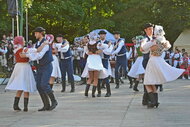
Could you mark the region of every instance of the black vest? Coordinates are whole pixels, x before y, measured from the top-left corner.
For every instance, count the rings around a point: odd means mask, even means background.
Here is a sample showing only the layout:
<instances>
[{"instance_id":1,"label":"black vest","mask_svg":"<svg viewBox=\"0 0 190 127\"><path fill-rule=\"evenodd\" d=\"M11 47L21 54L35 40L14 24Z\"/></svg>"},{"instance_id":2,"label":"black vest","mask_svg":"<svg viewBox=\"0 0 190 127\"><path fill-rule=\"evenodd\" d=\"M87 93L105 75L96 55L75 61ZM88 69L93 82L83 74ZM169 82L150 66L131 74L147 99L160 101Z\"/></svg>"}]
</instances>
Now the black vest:
<instances>
[{"instance_id":1,"label":"black vest","mask_svg":"<svg viewBox=\"0 0 190 127\"><path fill-rule=\"evenodd\" d=\"M52 54L52 50L50 46L49 45L49 49L39 61L38 65L39 64L41 66L51 63L53 60ZM47 39L43 38L38 46L36 43L35 49L36 48L40 47L42 43Z\"/></svg>"}]
</instances>

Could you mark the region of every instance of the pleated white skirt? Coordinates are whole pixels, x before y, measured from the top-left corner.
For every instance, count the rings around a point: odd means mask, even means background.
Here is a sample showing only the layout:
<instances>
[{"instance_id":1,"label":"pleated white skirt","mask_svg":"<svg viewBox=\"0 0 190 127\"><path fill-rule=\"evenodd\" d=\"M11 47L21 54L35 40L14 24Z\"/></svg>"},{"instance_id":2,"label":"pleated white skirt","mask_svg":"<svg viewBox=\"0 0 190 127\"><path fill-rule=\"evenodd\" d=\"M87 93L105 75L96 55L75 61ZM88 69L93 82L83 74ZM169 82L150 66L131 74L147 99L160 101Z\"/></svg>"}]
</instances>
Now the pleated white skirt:
<instances>
[{"instance_id":1,"label":"pleated white skirt","mask_svg":"<svg viewBox=\"0 0 190 127\"><path fill-rule=\"evenodd\" d=\"M100 55L89 55L87 59L87 62L83 72L81 76L82 77L87 77L88 79L89 75L89 71L100 71L99 78L102 79L107 78L109 74L107 70L107 69L104 68L102 63L102 59L101 59Z\"/></svg>"},{"instance_id":2,"label":"pleated white skirt","mask_svg":"<svg viewBox=\"0 0 190 127\"><path fill-rule=\"evenodd\" d=\"M52 72L51 77L58 78L56 77L61 78L61 73L58 59L56 55L53 55L53 59L52 64L53 68Z\"/></svg>"},{"instance_id":3,"label":"pleated white skirt","mask_svg":"<svg viewBox=\"0 0 190 127\"><path fill-rule=\"evenodd\" d=\"M169 65L170 64L166 63L164 59L159 56L151 56L148 62L145 72L144 83L145 85L149 85L164 84L164 83L176 80L178 77L182 75L182 73L186 70L182 69L178 69Z\"/></svg>"},{"instance_id":4,"label":"pleated white skirt","mask_svg":"<svg viewBox=\"0 0 190 127\"><path fill-rule=\"evenodd\" d=\"M143 60L143 57L141 56L137 58L135 62L132 66L129 72L128 71L128 76L135 78L138 78L140 74L144 74L145 72L144 68L142 64Z\"/></svg>"},{"instance_id":5,"label":"pleated white skirt","mask_svg":"<svg viewBox=\"0 0 190 127\"><path fill-rule=\"evenodd\" d=\"M33 73L31 67L29 63L16 63L16 64L13 71L8 83L5 89L10 90L23 90L25 92L33 92L37 91L36 84Z\"/></svg>"}]
</instances>

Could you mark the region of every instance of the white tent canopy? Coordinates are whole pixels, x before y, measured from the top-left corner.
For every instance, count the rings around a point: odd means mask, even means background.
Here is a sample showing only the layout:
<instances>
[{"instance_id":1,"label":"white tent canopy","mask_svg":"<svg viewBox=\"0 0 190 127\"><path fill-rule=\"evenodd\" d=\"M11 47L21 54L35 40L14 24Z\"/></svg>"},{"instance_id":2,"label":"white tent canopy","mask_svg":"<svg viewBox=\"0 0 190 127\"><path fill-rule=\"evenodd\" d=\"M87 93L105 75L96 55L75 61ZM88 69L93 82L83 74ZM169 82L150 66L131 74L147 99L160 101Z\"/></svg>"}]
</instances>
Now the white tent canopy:
<instances>
[{"instance_id":1,"label":"white tent canopy","mask_svg":"<svg viewBox=\"0 0 190 127\"><path fill-rule=\"evenodd\" d=\"M185 48L187 52L190 53L190 29L187 29L183 31L179 36L174 43L174 48L177 47L180 49L184 48L184 50Z\"/></svg>"}]
</instances>

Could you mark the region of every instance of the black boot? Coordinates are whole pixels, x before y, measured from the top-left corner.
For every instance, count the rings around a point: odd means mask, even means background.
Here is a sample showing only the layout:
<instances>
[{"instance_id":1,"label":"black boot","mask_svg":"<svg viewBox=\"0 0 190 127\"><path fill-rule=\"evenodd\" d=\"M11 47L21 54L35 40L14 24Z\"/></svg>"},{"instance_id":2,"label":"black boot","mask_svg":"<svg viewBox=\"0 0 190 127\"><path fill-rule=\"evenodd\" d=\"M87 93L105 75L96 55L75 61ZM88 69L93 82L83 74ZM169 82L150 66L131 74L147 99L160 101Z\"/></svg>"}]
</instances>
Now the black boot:
<instances>
[{"instance_id":1,"label":"black boot","mask_svg":"<svg viewBox=\"0 0 190 127\"><path fill-rule=\"evenodd\" d=\"M160 92L164 91L163 90L163 85L161 83L160 88Z\"/></svg>"},{"instance_id":2,"label":"black boot","mask_svg":"<svg viewBox=\"0 0 190 127\"><path fill-rule=\"evenodd\" d=\"M96 89L98 87L94 86L93 86L92 91L92 97L95 98L95 95Z\"/></svg>"},{"instance_id":3,"label":"black boot","mask_svg":"<svg viewBox=\"0 0 190 127\"><path fill-rule=\"evenodd\" d=\"M98 92L97 97L101 97L101 87L100 83L101 85L101 80L98 80L97 90Z\"/></svg>"},{"instance_id":4,"label":"black boot","mask_svg":"<svg viewBox=\"0 0 190 127\"><path fill-rule=\"evenodd\" d=\"M153 107L157 105L156 100L155 94L151 92L149 94L148 92L149 102L147 106L147 108L155 108Z\"/></svg>"},{"instance_id":5,"label":"black boot","mask_svg":"<svg viewBox=\"0 0 190 127\"><path fill-rule=\"evenodd\" d=\"M119 81L120 80L116 79L116 85L115 89L118 89L119 87Z\"/></svg>"},{"instance_id":6,"label":"black boot","mask_svg":"<svg viewBox=\"0 0 190 127\"><path fill-rule=\"evenodd\" d=\"M88 97L88 94L90 86L89 84L86 84L85 92L85 96Z\"/></svg>"},{"instance_id":7,"label":"black boot","mask_svg":"<svg viewBox=\"0 0 190 127\"><path fill-rule=\"evenodd\" d=\"M106 89L105 85L105 81L103 79L101 89Z\"/></svg>"},{"instance_id":8,"label":"black boot","mask_svg":"<svg viewBox=\"0 0 190 127\"><path fill-rule=\"evenodd\" d=\"M132 79L129 75L128 78L130 82L130 87L128 88L132 88L133 84L133 83ZM136 79L135 78L135 80L136 80Z\"/></svg>"},{"instance_id":9,"label":"black boot","mask_svg":"<svg viewBox=\"0 0 190 127\"><path fill-rule=\"evenodd\" d=\"M76 92L75 91L75 85L73 80L71 83L71 89L70 93Z\"/></svg>"},{"instance_id":10,"label":"black boot","mask_svg":"<svg viewBox=\"0 0 190 127\"><path fill-rule=\"evenodd\" d=\"M114 83L114 79L115 78L111 77L110 83Z\"/></svg>"},{"instance_id":11,"label":"black boot","mask_svg":"<svg viewBox=\"0 0 190 127\"><path fill-rule=\"evenodd\" d=\"M154 93L154 94L156 101L156 105L155 105L156 107L157 109L160 103L158 101L158 93Z\"/></svg>"},{"instance_id":12,"label":"black boot","mask_svg":"<svg viewBox=\"0 0 190 127\"><path fill-rule=\"evenodd\" d=\"M20 97L15 97L14 101L13 108L15 111L21 111L21 110L18 105L19 105L19 103Z\"/></svg>"},{"instance_id":13,"label":"black boot","mask_svg":"<svg viewBox=\"0 0 190 127\"><path fill-rule=\"evenodd\" d=\"M58 104L57 100L56 100L54 95L53 92L49 92L51 93L48 93L48 95L51 101L51 105L49 110L51 110L55 109Z\"/></svg>"},{"instance_id":14,"label":"black boot","mask_svg":"<svg viewBox=\"0 0 190 127\"><path fill-rule=\"evenodd\" d=\"M129 88L131 89L133 86L133 82L130 82L130 84Z\"/></svg>"},{"instance_id":15,"label":"black boot","mask_svg":"<svg viewBox=\"0 0 190 127\"><path fill-rule=\"evenodd\" d=\"M115 89L119 89L119 83L116 83L116 85Z\"/></svg>"},{"instance_id":16,"label":"black boot","mask_svg":"<svg viewBox=\"0 0 190 127\"><path fill-rule=\"evenodd\" d=\"M105 96L106 97L110 97L111 95L111 93L110 84L106 84L107 92Z\"/></svg>"},{"instance_id":17,"label":"black boot","mask_svg":"<svg viewBox=\"0 0 190 127\"><path fill-rule=\"evenodd\" d=\"M66 81L62 81L62 88L61 92L65 92L66 86Z\"/></svg>"},{"instance_id":18,"label":"black boot","mask_svg":"<svg viewBox=\"0 0 190 127\"><path fill-rule=\"evenodd\" d=\"M24 98L24 110L22 111L27 112L28 110L28 102L29 98Z\"/></svg>"},{"instance_id":19,"label":"black boot","mask_svg":"<svg viewBox=\"0 0 190 127\"><path fill-rule=\"evenodd\" d=\"M42 100L44 106L40 109L37 111L46 111L50 109L50 105L48 97L45 93L41 93L40 96Z\"/></svg>"},{"instance_id":20,"label":"black boot","mask_svg":"<svg viewBox=\"0 0 190 127\"><path fill-rule=\"evenodd\" d=\"M142 104L143 106L148 105L149 98L148 97L148 93L146 92L144 92L143 97Z\"/></svg>"},{"instance_id":21,"label":"black boot","mask_svg":"<svg viewBox=\"0 0 190 127\"><path fill-rule=\"evenodd\" d=\"M137 92L139 91L137 87L138 87L139 81L136 80L135 83L133 90Z\"/></svg>"}]
</instances>

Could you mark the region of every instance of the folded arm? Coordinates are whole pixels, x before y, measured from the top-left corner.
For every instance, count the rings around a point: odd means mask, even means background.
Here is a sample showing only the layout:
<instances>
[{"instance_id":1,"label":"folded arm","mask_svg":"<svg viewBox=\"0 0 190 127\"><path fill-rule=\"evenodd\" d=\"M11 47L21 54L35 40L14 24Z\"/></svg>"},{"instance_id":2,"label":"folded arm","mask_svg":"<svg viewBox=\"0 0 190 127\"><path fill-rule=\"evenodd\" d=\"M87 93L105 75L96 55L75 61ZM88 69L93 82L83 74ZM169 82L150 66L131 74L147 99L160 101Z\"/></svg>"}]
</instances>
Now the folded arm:
<instances>
[{"instance_id":1,"label":"folded arm","mask_svg":"<svg viewBox=\"0 0 190 127\"><path fill-rule=\"evenodd\" d=\"M115 51L112 52L112 55L114 55L118 53L119 53L119 52L121 49L125 44L123 40L119 42L118 46Z\"/></svg>"}]
</instances>

